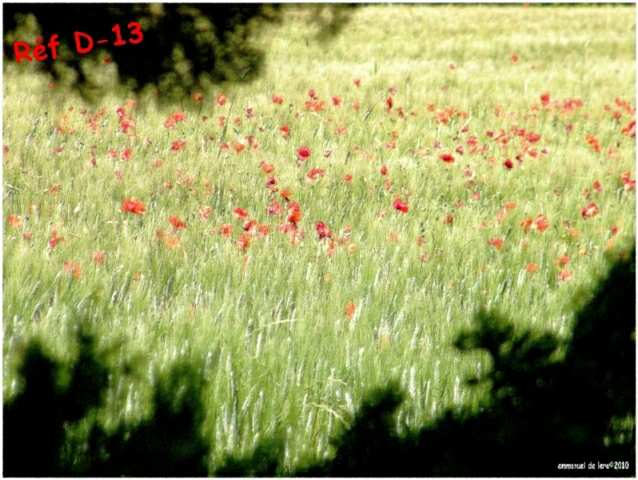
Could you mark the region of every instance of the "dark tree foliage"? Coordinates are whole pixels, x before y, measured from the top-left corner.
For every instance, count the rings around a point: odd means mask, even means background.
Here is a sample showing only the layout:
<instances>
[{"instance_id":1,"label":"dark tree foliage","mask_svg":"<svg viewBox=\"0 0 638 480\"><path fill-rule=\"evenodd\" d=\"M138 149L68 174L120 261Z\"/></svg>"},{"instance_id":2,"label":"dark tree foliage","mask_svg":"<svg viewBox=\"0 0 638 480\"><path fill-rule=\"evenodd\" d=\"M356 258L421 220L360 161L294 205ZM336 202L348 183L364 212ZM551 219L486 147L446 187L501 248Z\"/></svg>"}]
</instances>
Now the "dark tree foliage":
<instances>
[{"instance_id":1,"label":"dark tree foliage","mask_svg":"<svg viewBox=\"0 0 638 480\"><path fill-rule=\"evenodd\" d=\"M211 444L202 436L201 429L205 415L201 395L204 384L198 369L191 365L177 364L165 375L160 377L154 390L152 414L140 422L120 425L114 430L105 430L96 420L96 410L102 406L108 388L112 388L109 377L119 373L108 364L106 351L97 351L93 337L82 333L79 337L79 356L68 364L55 360L45 353L39 341L35 340L27 347L19 372L23 385L20 392L4 404L3 449L3 475L11 477L87 476L96 477L130 476L175 477L199 477L207 475ZM71 433L82 421L87 434L74 437Z\"/></svg>"},{"instance_id":2,"label":"dark tree foliage","mask_svg":"<svg viewBox=\"0 0 638 480\"><path fill-rule=\"evenodd\" d=\"M135 425L122 425L114 432L108 432L94 425L89 437L88 460L86 470L80 473L87 476L110 477L118 476L147 477L200 477L207 476L208 470L206 457L211 452L211 444L202 437L201 429L205 416L201 395L203 384L201 377L191 365L179 364L171 369L168 375L160 380L154 391L152 416Z\"/></svg>"},{"instance_id":3,"label":"dark tree foliage","mask_svg":"<svg viewBox=\"0 0 638 480\"><path fill-rule=\"evenodd\" d=\"M108 386L109 369L102 354L96 350L94 338L82 332L79 336L79 356L67 369L69 382L63 382L65 365L50 358L44 351L40 342L35 340L26 348L19 374L23 383L21 391L3 405L3 476L17 476L39 477L44 476L58 476L66 473L61 461L66 438L65 427L81 420L101 406L103 394Z\"/></svg>"},{"instance_id":4,"label":"dark tree foliage","mask_svg":"<svg viewBox=\"0 0 638 480\"><path fill-rule=\"evenodd\" d=\"M35 18L42 39L40 45L47 45L52 35L57 34L60 44L55 61L47 48L48 58L42 62L43 68L50 72L56 80L67 78L69 73L76 78L72 82L86 98L96 98L101 92L100 82L91 75L91 63L83 64L83 60L103 61L106 57L117 66L120 81L138 93L148 86L158 92L158 98L177 98L223 82L240 82L255 79L262 73L265 53L250 42L251 36L265 23L276 23L282 20L286 4L246 4L212 3L184 4L177 3L157 4L23 4L3 3L4 51L5 61L16 61L14 41L24 41L19 32L24 32L27 20ZM325 38L338 33L348 20L352 5L338 4L304 6L313 22L319 26L319 39ZM96 41L93 50L83 55L77 53L74 34L77 30L89 35ZM130 26L131 22L139 23L143 37L141 43L131 43L139 38ZM121 38L128 43L114 47L117 38L113 28L119 24ZM88 41L82 40L83 49L88 46ZM98 46L97 40L109 40Z\"/></svg>"},{"instance_id":5,"label":"dark tree foliage","mask_svg":"<svg viewBox=\"0 0 638 480\"><path fill-rule=\"evenodd\" d=\"M349 426L332 440L335 453L332 459L304 465L293 472L284 470L284 442L281 436L263 440L251 455L225 458L216 472L207 471L207 457L213 448L201 433L205 413L201 397L204 384L198 366L178 364L159 380L154 390L152 415L136 424L124 424L108 432L96 422L94 413L102 404L113 371L88 335L80 335L78 356L69 366L47 357L38 341L27 347L20 372L22 387L17 395L4 404L4 476L204 476L209 473L224 476L295 476L373 477L488 477L635 476L635 317L635 249L617 261L592 294L591 300L577 311L572 337L562 340L550 334L517 330L512 324L495 314L479 311L474 329L460 335L455 345L462 351L483 350L492 358L490 370L481 379L469 379L468 384L488 383L490 395L480 411L449 410L430 424L398 435L394 416L404 397L395 383L369 392ZM83 439L72 439L68 433L79 422L86 422L88 432ZM625 461L628 468L601 470L599 465ZM558 464L585 465L585 470L558 470Z\"/></svg>"}]
</instances>

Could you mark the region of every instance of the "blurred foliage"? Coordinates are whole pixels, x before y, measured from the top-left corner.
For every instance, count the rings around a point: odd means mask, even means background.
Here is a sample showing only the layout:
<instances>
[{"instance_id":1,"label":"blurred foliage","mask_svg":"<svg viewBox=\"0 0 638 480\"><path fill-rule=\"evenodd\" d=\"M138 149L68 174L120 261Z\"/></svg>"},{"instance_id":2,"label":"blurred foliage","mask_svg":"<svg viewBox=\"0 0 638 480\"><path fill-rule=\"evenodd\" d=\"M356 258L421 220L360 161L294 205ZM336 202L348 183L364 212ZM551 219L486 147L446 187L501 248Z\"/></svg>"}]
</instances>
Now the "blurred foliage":
<instances>
[{"instance_id":1,"label":"blurred foliage","mask_svg":"<svg viewBox=\"0 0 638 480\"><path fill-rule=\"evenodd\" d=\"M462 351L484 350L492 359L490 370L467 384L490 384L490 398L478 412L460 409L449 410L426 427L397 434L395 414L404 397L395 383L368 393L349 426L333 439L334 455L331 459L301 466L294 472L284 471L284 437L261 440L252 454L242 457L227 456L214 474L225 476L269 476L293 474L297 476L494 476L635 476L635 293L635 247L631 253L625 252L598 285L587 304L579 309L571 338L562 340L548 333L521 331L497 314L481 311L477 315L475 328L460 335L455 345ZM112 377L105 353L97 350L92 336L80 333L78 357L67 366L47 356L38 340L27 346L19 373L22 383L18 393L4 404L4 476L206 476L208 456L213 449L201 432L205 414L201 395L204 384L198 366L178 364L159 380L154 390L152 414L138 424L122 424L109 432L94 421ZM615 470L558 470L558 465L614 462L628 462L630 468ZM83 440L70 438L69 429L79 421L87 422L87 433Z\"/></svg>"},{"instance_id":2,"label":"blurred foliage","mask_svg":"<svg viewBox=\"0 0 638 480\"><path fill-rule=\"evenodd\" d=\"M55 61L48 46L45 52L49 56L42 62L32 61L51 74L56 83L77 88L85 98L96 100L110 87L102 78L94 74L100 65L106 63L115 67L121 83L138 93L148 88L157 94L158 99L177 99L225 82L246 82L256 78L263 72L265 52L252 42L254 35L267 23L282 23L286 9L292 8L293 4L64 4L23 4L9 3L3 5L4 49L5 62L16 62L14 42L21 41L31 45L31 56L39 36L39 45L47 46L52 35L57 34L60 43ZM311 21L319 27L318 39L326 39L337 34L347 22L354 5L340 4L307 5L299 8L307 10ZM92 51L82 55L77 53L74 35L76 31L90 35L95 42ZM117 38L113 28L118 24L121 37L127 44L114 47ZM132 44L138 37L131 22L140 23L142 42ZM81 45L87 49L88 40L83 39ZM108 42L98 45L100 39Z\"/></svg>"},{"instance_id":3,"label":"blurred foliage","mask_svg":"<svg viewBox=\"0 0 638 480\"><path fill-rule=\"evenodd\" d=\"M38 340L32 341L26 349L19 372L23 385L20 392L4 404L3 451L4 457L3 476L35 477L50 476L189 476L207 476L210 445L203 437L200 430L205 418L201 393L204 385L199 370L192 365L177 364L165 375L159 378L154 389L152 413L140 422L120 424L116 429L105 430L97 420L97 409L104 407L107 390L113 387L114 380L131 369L131 365L111 366L108 357L108 350L97 350L93 336L82 332L78 334L79 354L69 364L53 359L46 353Z\"/></svg>"}]
</instances>

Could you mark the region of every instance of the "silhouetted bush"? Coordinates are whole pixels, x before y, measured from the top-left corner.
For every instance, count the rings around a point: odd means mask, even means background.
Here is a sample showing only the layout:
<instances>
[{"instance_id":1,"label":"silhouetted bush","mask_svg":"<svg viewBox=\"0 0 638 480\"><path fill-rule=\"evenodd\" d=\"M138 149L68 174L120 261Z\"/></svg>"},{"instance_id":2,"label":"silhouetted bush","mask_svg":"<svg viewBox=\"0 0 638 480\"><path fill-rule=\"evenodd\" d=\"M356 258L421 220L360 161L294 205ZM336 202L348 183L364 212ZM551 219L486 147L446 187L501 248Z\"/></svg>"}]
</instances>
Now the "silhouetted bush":
<instances>
[{"instance_id":1,"label":"silhouetted bush","mask_svg":"<svg viewBox=\"0 0 638 480\"><path fill-rule=\"evenodd\" d=\"M215 471L215 475L222 477L268 477L281 476L284 474L281 463L284 453L284 441L279 435L259 443L255 450L251 455L241 458L230 455L226 456L223 461L221 466Z\"/></svg>"},{"instance_id":2,"label":"silhouetted bush","mask_svg":"<svg viewBox=\"0 0 638 480\"><path fill-rule=\"evenodd\" d=\"M106 353L97 351L94 340L91 336L81 333L79 337L79 356L68 365L45 354L39 341L35 340L27 347L19 372L24 388L4 405L3 475L15 477L70 476L207 476L207 457L212 448L200 433L205 414L201 398L203 382L198 370L191 365L177 364L165 376L160 378L154 390L152 414L139 423L119 425L114 431L106 431L96 421L95 410L102 406L109 383L109 373L115 373L106 360ZM84 436L75 437L69 432L82 421L88 433Z\"/></svg>"},{"instance_id":3,"label":"silhouetted bush","mask_svg":"<svg viewBox=\"0 0 638 480\"><path fill-rule=\"evenodd\" d=\"M335 454L331 459L299 467L294 476L438 476L472 477L529 476L635 476L635 250L616 262L592 294L592 299L577 312L572 337L562 340L551 334L517 330L497 314L479 311L474 329L460 335L455 345L462 351L483 349L493 358L489 372L481 379L469 379L468 384L489 383L489 398L478 412L465 409L449 410L427 426L398 435L394 415L404 398L396 383L374 390L365 397L352 423L333 439ZM106 431L93 420L108 386L109 369L103 353L97 352L91 336L79 335L79 357L67 367L46 355L37 340L27 347L19 373L23 384L18 394L4 404L4 476L205 476L211 445L202 437L201 428L205 414L200 397L204 385L198 368L180 363L159 380L153 395L153 413L139 424L121 425L114 431ZM263 440L250 456L225 458L215 474L226 476L271 476L289 474L283 467L284 443L279 437ZM68 439L68 427L80 421L88 422L88 436L83 446ZM627 468L601 470L599 463L626 462ZM583 465L585 469L559 470L559 464ZM68 381L61 381L63 371L69 371Z\"/></svg>"},{"instance_id":4,"label":"silhouetted bush","mask_svg":"<svg viewBox=\"0 0 638 480\"><path fill-rule=\"evenodd\" d=\"M88 471L81 473L91 476L107 476L198 477L207 476L208 470L206 457L211 451L210 443L201 435L201 427L205 418L201 395L203 384L202 378L191 365L179 364L172 368L166 377L160 379L154 391L152 415L138 424L120 426L115 432L109 433L96 426L92 429L89 440L90 466Z\"/></svg>"},{"instance_id":5,"label":"silhouetted bush","mask_svg":"<svg viewBox=\"0 0 638 480\"><path fill-rule=\"evenodd\" d=\"M96 350L94 339L89 335L79 333L79 357L68 367L50 358L43 350L41 343L35 339L26 349L19 373L23 385L20 392L3 405L3 476L61 476L67 473L62 460L62 455L65 444L65 427L79 421L101 406L103 395L108 385L108 369L103 355ZM63 381L67 372L68 382Z\"/></svg>"}]
</instances>

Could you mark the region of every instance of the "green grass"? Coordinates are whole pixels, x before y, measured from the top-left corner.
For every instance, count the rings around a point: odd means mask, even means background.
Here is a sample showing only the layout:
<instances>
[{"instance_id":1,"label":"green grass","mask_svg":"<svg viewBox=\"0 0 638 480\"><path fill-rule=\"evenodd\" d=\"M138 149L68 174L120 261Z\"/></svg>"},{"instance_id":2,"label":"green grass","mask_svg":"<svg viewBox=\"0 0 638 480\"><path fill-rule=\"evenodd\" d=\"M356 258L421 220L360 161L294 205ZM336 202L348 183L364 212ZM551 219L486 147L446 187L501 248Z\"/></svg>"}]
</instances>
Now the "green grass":
<instances>
[{"instance_id":1,"label":"green grass","mask_svg":"<svg viewBox=\"0 0 638 480\"><path fill-rule=\"evenodd\" d=\"M329 436L351 415L365 391L396 378L410 395L399 414L399 423L420 426L451 405L478 405L483 394L463 387L463 379L488 367L483 356L460 357L450 345L481 305L498 310L520 325L569 335L573 300L606 269L605 252L627 248L635 230L635 191L625 191L620 174L629 170L635 179L635 140L621 131L635 116L635 7L630 5L584 7L437 6L368 6L357 10L345 31L328 43L319 42L303 13L293 14L282 27L268 27L257 40L268 50L265 75L250 85L221 87L173 108L146 105L128 106L126 94L113 92L96 105L85 105L79 97L48 89L49 80L15 64L4 63L4 168L3 239L4 397L15 393L15 363L21 347L32 335L42 335L55 353L63 358L77 318L88 318L105 345L123 339L121 357L144 357L137 380L119 384L102 421L108 423L143 415L149 399L148 380L180 358L202 361L209 384L207 429L216 447L213 465L224 452L247 453L258 441L282 430L286 437L286 466L329 453ZM301 207L304 240L296 246L276 228L287 216L269 217L265 207L286 187ZM244 224L232 215L237 206L271 229L266 238L253 238L245 253L236 244ZM503 150L485 132L537 132L536 158L523 153L520 165L521 137L514 135ZM171 231L168 215L176 215L188 224L176 234L180 246L174 250L155 238L157 229ZM329 245L314 230L319 220L345 241L328 256ZM520 223L541 213L549 219L548 230L523 232ZM123 200L137 196L147 207L143 217L120 211ZM259 163L273 163L279 192L270 195ZM131 136L121 132L116 109L123 106L137 124ZM556 258L567 253L573 281L560 282ZM251 134L260 148L220 151L220 141L246 143ZM303 108L311 88L326 105L320 113ZM162 123L176 109L184 112L187 120L168 131ZM456 112L445 125L436 121L436 112L453 106ZM81 264L78 281L63 271L67 260ZM585 221L580 209L594 201L600 214ZM307 184L305 175L314 167L325 169L325 176ZM410 203L406 215L391 207L396 195ZM472 154L466 140L472 135L488 150ZM95 132L87 127L88 116L105 109ZM297 148L308 145L311 157L297 167ZM105 252L106 262L99 267L91 259L96 250ZM565 100L582 99L582 106L565 112ZM53 229L67 240L48 248ZM602 150L596 153L584 138L595 135ZM231 239L219 235L220 225L233 225ZM505 240L500 251L488 244L489 237ZM172 142L183 139L187 148L173 153ZM497 223L506 201L517 204ZM213 209L205 221L197 213L203 205ZM222 91L229 102L218 107L214 97ZM350 301L357 306L352 320L344 312ZM439 160L443 152L456 156L452 165ZM55 133L65 114L69 132ZM22 225L9 226L9 215L19 215ZM119 157L127 147L133 148L130 162ZM217 123L220 114L229 118L226 130ZM282 125L290 126L289 140L282 139ZM540 105L543 93L551 93L549 105ZM390 95L394 104L389 114L383 110ZM539 264L535 274L525 271L530 262ZM272 103L272 94L283 96L283 105ZM509 157L515 164L510 172L502 164ZM455 218L451 225L441 222L448 212ZM602 192L594 192L593 181L600 181ZM339 96L342 104L334 107L331 96ZM348 134L334 134L343 125Z\"/></svg>"}]
</instances>

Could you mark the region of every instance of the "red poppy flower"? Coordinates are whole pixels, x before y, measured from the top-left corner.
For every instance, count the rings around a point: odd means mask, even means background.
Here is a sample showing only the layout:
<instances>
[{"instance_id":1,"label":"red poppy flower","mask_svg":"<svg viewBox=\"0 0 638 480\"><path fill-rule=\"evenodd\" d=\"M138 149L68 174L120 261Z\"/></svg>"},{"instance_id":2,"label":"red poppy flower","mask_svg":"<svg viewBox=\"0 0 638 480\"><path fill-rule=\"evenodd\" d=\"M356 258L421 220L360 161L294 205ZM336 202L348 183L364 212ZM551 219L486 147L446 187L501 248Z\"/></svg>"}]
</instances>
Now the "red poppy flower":
<instances>
[{"instance_id":1,"label":"red poppy flower","mask_svg":"<svg viewBox=\"0 0 638 480\"><path fill-rule=\"evenodd\" d=\"M626 191L631 191L635 189L635 185L636 183L635 179L631 179L630 177L631 173L630 171L626 171L621 174L621 180L623 184Z\"/></svg>"},{"instance_id":2,"label":"red poppy flower","mask_svg":"<svg viewBox=\"0 0 638 480\"><path fill-rule=\"evenodd\" d=\"M236 153L241 153L246 147L245 145L241 143L236 141L232 141L231 144Z\"/></svg>"},{"instance_id":3,"label":"red poppy flower","mask_svg":"<svg viewBox=\"0 0 638 480\"><path fill-rule=\"evenodd\" d=\"M344 181L346 185L350 184L352 180L353 176L349 174L345 174L344 177Z\"/></svg>"},{"instance_id":4,"label":"red poppy flower","mask_svg":"<svg viewBox=\"0 0 638 480\"><path fill-rule=\"evenodd\" d=\"M14 214L10 214L7 220L10 226L15 229L19 229L23 226L20 216Z\"/></svg>"},{"instance_id":5,"label":"red poppy flower","mask_svg":"<svg viewBox=\"0 0 638 480\"><path fill-rule=\"evenodd\" d=\"M388 113L393 107L393 101L392 97L387 97L385 100L385 112Z\"/></svg>"},{"instance_id":6,"label":"red poppy flower","mask_svg":"<svg viewBox=\"0 0 638 480\"><path fill-rule=\"evenodd\" d=\"M440 159L448 163L452 163L456 160L454 158L450 153L440 154Z\"/></svg>"},{"instance_id":7,"label":"red poppy flower","mask_svg":"<svg viewBox=\"0 0 638 480\"><path fill-rule=\"evenodd\" d=\"M502 164L509 170L511 170L513 167L513 163L510 159L506 159L504 163Z\"/></svg>"},{"instance_id":8,"label":"red poppy flower","mask_svg":"<svg viewBox=\"0 0 638 480\"><path fill-rule=\"evenodd\" d=\"M225 105L226 101L226 99L224 95L220 93L219 93L216 98L218 106L222 106Z\"/></svg>"},{"instance_id":9,"label":"red poppy flower","mask_svg":"<svg viewBox=\"0 0 638 480\"><path fill-rule=\"evenodd\" d=\"M313 168L308 172L307 176L307 180L311 182L316 179L319 178L323 177L325 175L325 171L323 169L319 168Z\"/></svg>"},{"instance_id":10,"label":"red poppy flower","mask_svg":"<svg viewBox=\"0 0 638 480\"><path fill-rule=\"evenodd\" d=\"M250 241L250 235L247 233L243 233L236 243L237 247L241 250L245 250L249 247Z\"/></svg>"},{"instance_id":11,"label":"red poppy flower","mask_svg":"<svg viewBox=\"0 0 638 480\"><path fill-rule=\"evenodd\" d=\"M289 202L292 194L286 189L284 189L281 193L281 195L285 200Z\"/></svg>"},{"instance_id":12,"label":"red poppy flower","mask_svg":"<svg viewBox=\"0 0 638 480\"><path fill-rule=\"evenodd\" d=\"M264 173L267 174L274 172L275 168L273 164L267 163L265 161L261 161L259 165Z\"/></svg>"},{"instance_id":13,"label":"red poppy flower","mask_svg":"<svg viewBox=\"0 0 638 480\"><path fill-rule=\"evenodd\" d=\"M267 209L269 216L276 216L281 214L284 210L283 206L276 200L272 200Z\"/></svg>"},{"instance_id":14,"label":"red poppy flower","mask_svg":"<svg viewBox=\"0 0 638 480\"><path fill-rule=\"evenodd\" d=\"M602 188L600 182L597 180L595 180L593 184L594 190L595 188L596 193L600 193L602 192Z\"/></svg>"},{"instance_id":15,"label":"red poppy flower","mask_svg":"<svg viewBox=\"0 0 638 480\"><path fill-rule=\"evenodd\" d=\"M292 201L289 206L288 211L289 215L287 221L293 223L297 224L296 223L300 222L302 218L301 213L300 205L295 201Z\"/></svg>"},{"instance_id":16,"label":"red poppy flower","mask_svg":"<svg viewBox=\"0 0 638 480\"><path fill-rule=\"evenodd\" d=\"M636 135L636 120L633 120L630 122L622 128L621 133L624 135L631 137L635 137Z\"/></svg>"},{"instance_id":17,"label":"red poppy flower","mask_svg":"<svg viewBox=\"0 0 638 480\"><path fill-rule=\"evenodd\" d=\"M220 226L220 234L226 238L230 238L233 228L231 224L224 224Z\"/></svg>"},{"instance_id":18,"label":"red poppy flower","mask_svg":"<svg viewBox=\"0 0 638 480\"><path fill-rule=\"evenodd\" d=\"M241 208L242 207L238 207L234 209L233 212L235 214L236 218L240 219L240 220L245 218L249 216L249 213Z\"/></svg>"},{"instance_id":19,"label":"red poppy flower","mask_svg":"<svg viewBox=\"0 0 638 480\"><path fill-rule=\"evenodd\" d=\"M591 202L586 206L581 209L581 213L584 219L587 219L595 216L599 213L599 209L595 202Z\"/></svg>"},{"instance_id":20,"label":"red poppy flower","mask_svg":"<svg viewBox=\"0 0 638 480\"><path fill-rule=\"evenodd\" d=\"M181 220L176 216L169 216L169 221L174 228L175 233L176 232L181 228L187 228L187 226L185 222Z\"/></svg>"},{"instance_id":21,"label":"red poppy flower","mask_svg":"<svg viewBox=\"0 0 638 480\"><path fill-rule=\"evenodd\" d=\"M105 260L105 255L103 251L99 250L98 250L93 253L92 258L93 262L97 265L99 266L103 264Z\"/></svg>"},{"instance_id":22,"label":"red poppy flower","mask_svg":"<svg viewBox=\"0 0 638 480\"><path fill-rule=\"evenodd\" d=\"M340 106L341 102L341 99L337 96L333 96L332 99L333 105L336 106Z\"/></svg>"},{"instance_id":23,"label":"red poppy flower","mask_svg":"<svg viewBox=\"0 0 638 480\"><path fill-rule=\"evenodd\" d=\"M386 166L384 164L380 169L381 176L382 175L387 175L388 170Z\"/></svg>"},{"instance_id":24,"label":"red poppy flower","mask_svg":"<svg viewBox=\"0 0 638 480\"><path fill-rule=\"evenodd\" d=\"M354 85L358 88L360 87L361 83L360 79L358 78L357 78L353 80Z\"/></svg>"},{"instance_id":25,"label":"red poppy flower","mask_svg":"<svg viewBox=\"0 0 638 480\"><path fill-rule=\"evenodd\" d=\"M351 301L345 306L345 312L346 316L349 320L353 318L357 308L355 304Z\"/></svg>"},{"instance_id":26,"label":"red poppy flower","mask_svg":"<svg viewBox=\"0 0 638 480\"><path fill-rule=\"evenodd\" d=\"M300 160L304 161L309 157L311 153L310 149L306 146L301 146L297 151Z\"/></svg>"},{"instance_id":27,"label":"red poppy flower","mask_svg":"<svg viewBox=\"0 0 638 480\"><path fill-rule=\"evenodd\" d=\"M598 141L594 136L590 134L586 134L585 137L586 142L589 144L592 149L598 153L600 153L601 152L601 148Z\"/></svg>"},{"instance_id":28,"label":"red poppy flower","mask_svg":"<svg viewBox=\"0 0 638 480\"><path fill-rule=\"evenodd\" d=\"M518 56L516 54L512 54L510 58L512 62L517 62L518 60Z\"/></svg>"},{"instance_id":29,"label":"red poppy flower","mask_svg":"<svg viewBox=\"0 0 638 480\"><path fill-rule=\"evenodd\" d=\"M197 102L201 101L202 99L202 95L199 93L195 93L193 96L194 100Z\"/></svg>"},{"instance_id":30,"label":"red poppy flower","mask_svg":"<svg viewBox=\"0 0 638 480\"><path fill-rule=\"evenodd\" d=\"M250 230L256 228L258 225L257 221L253 219L251 219L251 220L245 223L243 227L243 230L247 232L250 232Z\"/></svg>"},{"instance_id":31,"label":"red poppy flower","mask_svg":"<svg viewBox=\"0 0 638 480\"><path fill-rule=\"evenodd\" d=\"M128 147L124 149L121 154L121 159L125 161L130 161L132 157L132 155L133 149L130 147Z\"/></svg>"},{"instance_id":32,"label":"red poppy flower","mask_svg":"<svg viewBox=\"0 0 638 480\"><path fill-rule=\"evenodd\" d=\"M566 269L562 269L560 273L559 274L559 280L562 281L567 282L573 280L574 274L574 272L570 270Z\"/></svg>"},{"instance_id":33,"label":"red poppy flower","mask_svg":"<svg viewBox=\"0 0 638 480\"><path fill-rule=\"evenodd\" d=\"M324 109L325 103L326 102L320 101L316 100L313 100L305 101L304 104L305 109L312 112L316 112L316 113L320 112Z\"/></svg>"},{"instance_id":34,"label":"red poppy flower","mask_svg":"<svg viewBox=\"0 0 638 480\"><path fill-rule=\"evenodd\" d=\"M452 214L451 213L447 213L444 218L443 217L442 223L447 224L453 224L454 220L454 218Z\"/></svg>"},{"instance_id":35,"label":"red poppy flower","mask_svg":"<svg viewBox=\"0 0 638 480\"><path fill-rule=\"evenodd\" d=\"M127 211L137 215L141 215L145 213L145 205L138 198L133 197L130 199L125 199L122 205L121 209L122 213Z\"/></svg>"},{"instance_id":36,"label":"red poppy flower","mask_svg":"<svg viewBox=\"0 0 638 480\"><path fill-rule=\"evenodd\" d=\"M49 244L50 248L54 248L58 243L66 241L64 237L58 237L57 235L57 231L53 229L51 239L49 240Z\"/></svg>"},{"instance_id":37,"label":"red poppy flower","mask_svg":"<svg viewBox=\"0 0 638 480\"><path fill-rule=\"evenodd\" d=\"M568 255L562 254L564 255L560 255L555 262L555 265L559 267L562 267L566 265L571 259Z\"/></svg>"},{"instance_id":38,"label":"red poppy flower","mask_svg":"<svg viewBox=\"0 0 638 480\"><path fill-rule=\"evenodd\" d=\"M320 240L326 238L332 238L332 233L330 229L325 223L320 221L316 225L316 229Z\"/></svg>"},{"instance_id":39,"label":"red poppy flower","mask_svg":"<svg viewBox=\"0 0 638 480\"><path fill-rule=\"evenodd\" d=\"M275 95L273 94L271 98L272 98L273 103L279 104L280 106L283 102L283 98L281 96Z\"/></svg>"},{"instance_id":40,"label":"red poppy flower","mask_svg":"<svg viewBox=\"0 0 638 480\"><path fill-rule=\"evenodd\" d=\"M67 261L64 265L64 273L69 276L72 276L74 280L79 280L79 279L81 275L81 268L80 263L71 261Z\"/></svg>"},{"instance_id":41,"label":"red poppy flower","mask_svg":"<svg viewBox=\"0 0 638 480\"><path fill-rule=\"evenodd\" d=\"M488 239L488 244L493 246L498 250L500 250L502 248L503 244L503 240L499 238L492 238Z\"/></svg>"},{"instance_id":42,"label":"red poppy flower","mask_svg":"<svg viewBox=\"0 0 638 480\"><path fill-rule=\"evenodd\" d=\"M548 105L550 102L550 94L548 93L543 93L540 97L542 105Z\"/></svg>"},{"instance_id":43,"label":"red poppy flower","mask_svg":"<svg viewBox=\"0 0 638 480\"><path fill-rule=\"evenodd\" d=\"M171 116L172 120L176 123L183 122L185 122L185 115L184 113L180 111L175 111Z\"/></svg>"},{"instance_id":44,"label":"red poppy flower","mask_svg":"<svg viewBox=\"0 0 638 480\"><path fill-rule=\"evenodd\" d=\"M264 237L267 236L270 231L270 227L267 225L266 225L263 224L258 226L258 234L260 237Z\"/></svg>"},{"instance_id":45,"label":"red poppy flower","mask_svg":"<svg viewBox=\"0 0 638 480\"><path fill-rule=\"evenodd\" d=\"M532 227L533 228L542 233L543 232L548 228L549 224L547 217L546 217L542 214L538 214L536 218L534 220L531 225Z\"/></svg>"},{"instance_id":46,"label":"red poppy flower","mask_svg":"<svg viewBox=\"0 0 638 480\"><path fill-rule=\"evenodd\" d=\"M256 143L254 136L250 135L249 135L245 137L245 138L249 146L254 149L257 149L260 145L257 141Z\"/></svg>"},{"instance_id":47,"label":"red poppy flower","mask_svg":"<svg viewBox=\"0 0 638 480\"><path fill-rule=\"evenodd\" d=\"M289 132L290 130L289 126L285 125L283 125L280 129L280 130L282 133L283 138L287 140L289 136Z\"/></svg>"},{"instance_id":48,"label":"red poppy flower","mask_svg":"<svg viewBox=\"0 0 638 480\"><path fill-rule=\"evenodd\" d=\"M393 202L393 208L402 212L403 213L407 213L409 208L408 203L398 198L396 198Z\"/></svg>"},{"instance_id":49,"label":"red poppy flower","mask_svg":"<svg viewBox=\"0 0 638 480\"><path fill-rule=\"evenodd\" d=\"M533 262L526 264L526 271L529 273L533 273L537 271L538 269L538 264L534 262Z\"/></svg>"},{"instance_id":50,"label":"red poppy flower","mask_svg":"<svg viewBox=\"0 0 638 480\"><path fill-rule=\"evenodd\" d=\"M541 135L537 133L533 132L527 132L525 136L526 140L530 142L530 143L534 143L538 142L541 138Z\"/></svg>"},{"instance_id":51,"label":"red poppy flower","mask_svg":"<svg viewBox=\"0 0 638 480\"><path fill-rule=\"evenodd\" d=\"M173 141L172 144L171 148L173 152L176 152L182 149L185 149L186 147L186 142L183 140L176 140L178 141Z\"/></svg>"}]
</instances>

